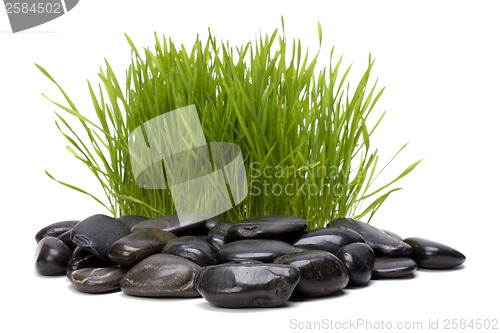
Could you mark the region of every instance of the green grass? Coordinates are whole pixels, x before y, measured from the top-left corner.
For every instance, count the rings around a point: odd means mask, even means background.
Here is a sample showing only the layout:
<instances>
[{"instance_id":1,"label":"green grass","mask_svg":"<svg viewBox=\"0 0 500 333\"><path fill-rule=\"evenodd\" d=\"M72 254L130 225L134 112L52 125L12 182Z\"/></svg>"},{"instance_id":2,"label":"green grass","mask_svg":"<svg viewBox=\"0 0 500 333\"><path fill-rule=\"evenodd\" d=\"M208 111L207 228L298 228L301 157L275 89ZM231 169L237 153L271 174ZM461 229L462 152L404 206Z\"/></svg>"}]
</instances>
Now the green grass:
<instances>
[{"instance_id":1,"label":"green grass","mask_svg":"<svg viewBox=\"0 0 500 333\"><path fill-rule=\"evenodd\" d=\"M151 190L141 188L134 183L127 145L129 133L146 121L166 112L192 104L196 105L207 141L232 142L240 146L246 166L249 194L243 202L221 216L226 220L237 221L246 217L269 214L288 214L306 218L310 228L322 227L334 217L371 218L391 194L401 188L392 185L411 172L420 161L413 163L385 185L373 189L373 182L384 168L378 165L378 150L370 146L370 138L385 114L380 112L371 128L366 123L384 90L368 84L374 61L369 57L368 66L354 90L347 79L351 66L344 72L340 71L342 59L334 61L332 47L329 67L317 68L318 53L312 56L305 51L299 40L289 41L276 30L273 34L261 36L255 41L239 47L220 42L211 34L205 43L197 39L190 50L175 44L172 40L155 35L155 46L153 50L147 48L140 52L126 35L131 48L132 60L124 83L120 85L108 61L98 75L101 81L97 87L88 85L98 122L93 122L78 109L58 83L41 67L36 65L63 93L65 104L54 102L64 113L57 113L57 127L68 141L67 149L91 171L102 186L104 194L92 193L58 180L61 184L91 196L109 210L112 215L138 214L153 217L176 212L169 190ZM78 130L67 121L75 117L81 126ZM321 43L321 28L318 23L319 38Z\"/></svg>"}]
</instances>

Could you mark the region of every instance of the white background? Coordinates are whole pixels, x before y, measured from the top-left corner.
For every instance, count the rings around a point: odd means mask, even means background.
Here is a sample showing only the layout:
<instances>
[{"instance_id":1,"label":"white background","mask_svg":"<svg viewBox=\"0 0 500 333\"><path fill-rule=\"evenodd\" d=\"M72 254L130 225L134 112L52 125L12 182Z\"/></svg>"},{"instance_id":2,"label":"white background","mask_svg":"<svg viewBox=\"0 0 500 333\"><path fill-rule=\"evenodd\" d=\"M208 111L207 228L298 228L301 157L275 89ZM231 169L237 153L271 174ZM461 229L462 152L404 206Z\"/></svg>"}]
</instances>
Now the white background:
<instances>
[{"instance_id":1,"label":"white background","mask_svg":"<svg viewBox=\"0 0 500 333\"><path fill-rule=\"evenodd\" d=\"M25 32L12 34L3 7L0 16L1 205L2 217L0 280L2 292L1 332L30 329L40 332L82 332L112 330L116 332L267 331L295 331L289 322L294 319L301 322L326 320L343 321L366 319L374 322L421 321L426 329L429 319L464 319L498 319L498 233L499 137L500 45L498 41L500 26L498 2L425 1L411 2L392 1L362 2L314 1L187 2L189 1L82 1L67 15ZM372 282L366 288L348 289L341 296L307 302L291 303L286 308L259 310L226 310L213 307L200 298L192 300L131 298L119 293L95 296L76 293L65 277L48 278L37 276L34 270L35 233L46 224L67 219L82 219L95 213L107 212L87 197L58 185L45 175L44 169L58 177L94 191L98 188L89 172L65 150L66 143L55 127L55 107L42 96L42 92L60 102L62 97L55 88L36 68L34 62L42 65L60 82L83 113L92 116L87 79L94 85L98 82L97 72L107 58L122 82L130 57L130 49L124 37L126 32L139 48L153 46L155 31L190 49L197 33L205 40L209 26L216 38L239 45L255 38L259 32L270 33L281 28L281 14L284 18L287 39L298 38L314 52L318 50L317 21L322 23L323 35L321 66L326 66L331 47L335 45L334 59L344 56L344 68L352 62L351 83L357 83L371 53L376 60L373 75L386 90L375 112L388 112L374 139L373 146L379 147L382 161L386 161L406 141L411 143L385 175L395 176L413 161L424 158L420 166L400 183L405 188L391 196L372 221L373 225L392 230L404 236L421 236L440 241L461 250L468 258L464 269L441 272L418 271L414 279Z\"/></svg>"}]
</instances>

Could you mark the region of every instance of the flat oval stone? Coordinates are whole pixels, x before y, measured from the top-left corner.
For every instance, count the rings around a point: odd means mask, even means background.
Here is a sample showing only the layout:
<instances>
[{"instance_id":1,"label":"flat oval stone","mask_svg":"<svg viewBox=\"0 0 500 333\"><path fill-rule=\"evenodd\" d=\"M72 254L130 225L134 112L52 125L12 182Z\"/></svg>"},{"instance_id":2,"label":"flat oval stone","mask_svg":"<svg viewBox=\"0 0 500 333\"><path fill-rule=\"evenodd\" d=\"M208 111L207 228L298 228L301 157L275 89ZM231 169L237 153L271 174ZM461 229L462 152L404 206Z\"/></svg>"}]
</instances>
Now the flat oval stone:
<instances>
[{"instance_id":1,"label":"flat oval stone","mask_svg":"<svg viewBox=\"0 0 500 333\"><path fill-rule=\"evenodd\" d=\"M117 219L125 224L129 229L130 230L138 223L143 221L149 219L148 217L140 215L125 215L118 218Z\"/></svg>"},{"instance_id":2,"label":"flat oval stone","mask_svg":"<svg viewBox=\"0 0 500 333\"><path fill-rule=\"evenodd\" d=\"M94 268L84 268L73 271L70 273L69 278L72 284L78 291L86 293L97 294L114 292L120 290L120 282L126 272L126 269L115 266L110 267Z\"/></svg>"},{"instance_id":3,"label":"flat oval stone","mask_svg":"<svg viewBox=\"0 0 500 333\"><path fill-rule=\"evenodd\" d=\"M223 246L229 242L229 239L227 235L227 232L230 227L234 225L234 223L232 222L227 222L223 221L218 223L212 228L210 230L208 233L206 238L208 243L212 245L214 248L218 250Z\"/></svg>"},{"instance_id":4,"label":"flat oval stone","mask_svg":"<svg viewBox=\"0 0 500 333\"><path fill-rule=\"evenodd\" d=\"M194 287L194 279L201 267L191 261L181 257L168 254L154 254L141 261L130 269L121 280L120 285L121 290L128 295L148 297L196 297L200 295Z\"/></svg>"},{"instance_id":5,"label":"flat oval stone","mask_svg":"<svg viewBox=\"0 0 500 333\"><path fill-rule=\"evenodd\" d=\"M417 269L417 263L412 259L408 257L376 257L374 267L372 278L381 279L385 279L398 278L408 276L414 273Z\"/></svg>"},{"instance_id":6,"label":"flat oval stone","mask_svg":"<svg viewBox=\"0 0 500 333\"><path fill-rule=\"evenodd\" d=\"M215 216L210 218L209 218L205 220L204 227L204 228L207 232L211 230L217 223L221 222L221 220L220 216Z\"/></svg>"},{"instance_id":7,"label":"flat oval stone","mask_svg":"<svg viewBox=\"0 0 500 333\"><path fill-rule=\"evenodd\" d=\"M415 237L405 238L404 242L410 245L413 249L412 259L415 259L419 267L433 269L446 269L458 266L465 262L466 258L462 253L446 245L427 239Z\"/></svg>"},{"instance_id":8,"label":"flat oval stone","mask_svg":"<svg viewBox=\"0 0 500 333\"><path fill-rule=\"evenodd\" d=\"M92 253L101 259L108 260L108 249L114 242L130 233L129 228L121 221L105 215L98 214L87 218L75 225L71 232L71 239L76 245Z\"/></svg>"},{"instance_id":9,"label":"flat oval stone","mask_svg":"<svg viewBox=\"0 0 500 333\"><path fill-rule=\"evenodd\" d=\"M350 243L359 242L364 242L363 237L358 233L352 230L337 229L335 228L324 228L306 232L291 243L293 246L310 250L320 250L327 251L335 255L341 247Z\"/></svg>"},{"instance_id":10,"label":"flat oval stone","mask_svg":"<svg viewBox=\"0 0 500 333\"><path fill-rule=\"evenodd\" d=\"M145 228L134 231L114 242L110 247L108 251L109 260L114 263L124 267L131 267L145 258L153 254L159 253L165 244L170 240L177 238L174 234L167 231L157 229Z\"/></svg>"},{"instance_id":11,"label":"flat oval stone","mask_svg":"<svg viewBox=\"0 0 500 333\"><path fill-rule=\"evenodd\" d=\"M46 237L57 237L62 234L72 229L79 221L77 220L70 220L68 221L64 221L53 223L41 229L36 233L35 238L37 244L40 240Z\"/></svg>"},{"instance_id":12,"label":"flat oval stone","mask_svg":"<svg viewBox=\"0 0 500 333\"><path fill-rule=\"evenodd\" d=\"M220 307L230 308L275 307L283 305L289 298L298 282L300 277L300 270L292 265L227 263L223 264L203 267L198 274L195 281L195 286L199 293L210 303Z\"/></svg>"},{"instance_id":13,"label":"flat oval stone","mask_svg":"<svg viewBox=\"0 0 500 333\"><path fill-rule=\"evenodd\" d=\"M308 225L306 220L295 216L273 215L266 216L263 216L248 218L241 221L230 227L227 233L228 237L234 239L258 239L279 238L285 236L292 235L300 233L306 229Z\"/></svg>"},{"instance_id":14,"label":"flat oval stone","mask_svg":"<svg viewBox=\"0 0 500 333\"><path fill-rule=\"evenodd\" d=\"M300 253L282 256L275 259L273 263L278 264L292 265L300 269L300 279L294 291L294 295L308 298L317 297L321 297L331 295L345 288L349 281L349 274L347 269L341 261L334 255L326 251L309 250Z\"/></svg>"},{"instance_id":15,"label":"flat oval stone","mask_svg":"<svg viewBox=\"0 0 500 333\"><path fill-rule=\"evenodd\" d=\"M86 268L99 268L111 266L108 261L101 260L91 253L79 247L76 247L72 254L67 266L66 273L68 277L71 272L79 269Z\"/></svg>"},{"instance_id":16,"label":"flat oval stone","mask_svg":"<svg viewBox=\"0 0 500 333\"><path fill-rule=\"evenodd\" d=\"M397 234L394 232L388 230L382 229L380 229L380 230L389 235L402 241L404 239L398 234Z\"/></svg>"},{"instance_id":17,"label":"flat oval stone","mask_svg":"<svg viewBox=\"0 0 500 333\"><path fill-rule=\"evenodd\" d=\"M352 243L344 246L338 251L337 256L343 263L346 267L349 273L349 283L353 285L361 285L367 283L371 278L374 268L375 258L375 254L372 248L365 243Z\"/></svg>"},{"instance_id":18,"label":"flat oval stone","mask_svg":"<svg viewBox=\"0 0 500 333\"><path fill-rule=\"evenodd\" d=\"M185 214L183 215L186 219L185 225L181 225L178 214L171 214L167 215L142 221L133 226L131 230L135 231L139 229L148 228L160 229L162 230L171 232L178 236L186 235L188 233L201 233L206 232L205 225L205 219L200 221L202 217L197 214Z\"/></svg>"},{"instance_id":19,"label":"flat oval stone","mask_svg":"<svg viewBox=\"0 0 500 333\"><path fill-rule=\"evenodd\" d=\"M48 276L61 275L65 275L67 266L71 256L72 252L64 242L52 236L48 236L41 239L38 244L35 254L35 266L36 270L39 274Z\"/></svg>"},{"instance_id":20,"label":"flat oval stone","mask_svg":"<svg viewBox=\"0 0 500 333\"><path fill-rule=\"evenodd\" d=\"M389 235L373 226L350 218L337 218L328 224L329 227L341 229L348 229L356 231L364 238L365 242L372 247L376 254L390 256L410 256L413 248L401 240Z\"/></svg>"},{"instance_id":21,"label":"flat oval stone","mask_svg":"<svg viewBox=\"0 0 500 333\"><path fill-rule=\"evenodd\" d=\"M219 260L223 262L227 261L247 259L254 259L266 263L270 263L276 258L283 255L296 253L302 251L289 244L278 240L254 239L252 240L242 240L229 243L223 246L219 251Z\"/></svg>"},{"instance_id":22,"label":"flat oval stone","mask_svg":"<svg viewBox=\"0 0 500 333\"><path fill-rule=\"evenodd\" d=\"M168 241L161 251L162 253L176 255L185 258L201 266L214 265L218 263L218 254L217 250L201 237L191 236L182 236Z\"/></svg>"}]
</instances>

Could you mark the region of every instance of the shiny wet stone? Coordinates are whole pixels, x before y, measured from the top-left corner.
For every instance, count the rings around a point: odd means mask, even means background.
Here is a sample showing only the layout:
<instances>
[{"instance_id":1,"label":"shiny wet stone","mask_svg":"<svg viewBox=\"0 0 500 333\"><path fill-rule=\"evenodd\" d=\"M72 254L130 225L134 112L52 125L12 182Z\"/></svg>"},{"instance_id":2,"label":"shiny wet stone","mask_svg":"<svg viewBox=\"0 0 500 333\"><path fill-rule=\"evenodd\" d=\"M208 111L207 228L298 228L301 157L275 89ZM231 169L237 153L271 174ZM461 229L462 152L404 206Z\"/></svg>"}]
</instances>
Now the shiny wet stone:
<instances>
[{"instance_id":1,"label":"shiny wet stone","mask_svg":"<svg viewBox=\"0 0 500 333\"><path fill-rule=\"evenodd\" d=\"M218 250L223 246L229 242L229 239L227 235L227 230L235 224L232 222L227 222L223 221L218 223L211 228L206 237L207 242L211 245Z\"/></svg>"},{"instance_id":2,"label":"shiny wet stone","mask_svg":"<svg viewBox=\"0 0 500 333\"><path fill-rule=\"evenodd\" d=\"M41 239L42 239L46 237L57 237L62 234L72 229L79 221L75 220L70 220L68 221L63 221L50 224L41 229L36 233L35 238L37 244Z\"/></svg>"},{"instance_id":3,"label":"shiny wet stone","mask_svg":"<svg viewBox=\"0 0 500 333\"><path fill-rule=\"evenodd\" d=\"M48 236L41 239L38 244L35 254L35 268L38 273L42 275L52 276L57 275L65 275L67 266L72 254L72 252L64 242L52 236Z\"/></svg>"},{"instance_id":4,"label":"shiny wet stone","mask_svg":"<svg viewBox=\"0 0 500 333\"><path fill-rule=\"evenodd\" d=\"M115 292L120 290L120 282L126 272L126 269L115 266L110 267L92 268L82 268L71 272L68 276L72 284L77 290L81 292L95 294Z\"/></svg>"},{"instance_id":5,"label":"shiny wet stone","mask_svg":"<svg viewBox=\"0 0 500 333\"><path fill-rule=\"evenodd\" d=\"M423 238L413 237L404 239L404 242L410 245L413 249L412 257L417 263L419 267L431 269L446 269L458 266L465 262L466 258L461 252L441 243Z\"/></svg>"},{"instance_id":6,"label":"shiny wet stone","mask_svg":"<svg viewBox=\"0 0 500 333\"><path fill-rule=\"evenodd\" d=\"M56 237L64 242L72 251L77 247L73 242L71 239L71 230L69 230L65 232Z\"/></svg>"},{"instance_id":7,"label":"shiny wet stone","mask_svg":"<svg viewBox=\"0 0 500 333\"><path fill-rule=\"evenodd\" d=\"M118 218L117 219L125 224L129 229L130 230L138 223L146 220L149 219L148 217L140 215L125 215Z\"/></svg>"},{"instance_id":8,"label":"shiny wet stone","mask_svg":"<svg viewBox=\"0 0 500 333\"><path fill-rule=\"evenodd\" d=\"M169 240L160 252L162 253L176 255L189 260L203 267L203 266L214 265L218 263L218 251L208 243L204 238L193 236L182 236L178 238Z\"/></svg>"},{"instance_id":9,"label":"shiny wet stone","mask_svg":"<svg viewBox=\"0 0 500 333\"><path fill-rule=\"evenodd\" d=\"M277 240L257 239L251 240L242 240L229 243L223 246L219 251L219 258L222 262L234 260L251 259L269 263L273 261L276 258L283 255L296 253L303 251L285 242Z\"/></svg>"},{"instance_id":10,"label":"shiny wet stone","mask_svg":"<svg viewBox=\"0 0 500 333\"><path fill-rule=\"evenodd\" d=\"M112 264L107 261L101 260L91 253L79 247L76 247L73 252L67 266L66 273L69 276L70 273L76 270L84 268L98 268L107 267Z\"/></svg>"},{"instance_id":11,"label":"shiny wet stone","mask_svg":"<svg viewBox=\"0 0 500 333\"><path fill-rule=\"evenodd\" d=\"M417 269L417 263L412 259L408 257L376 257L374 267L372 278L379 279L387 279L404 277L411 276Z\"/></svg>"},{"instance_id":12,"label":"shiny wet stone","mask_svg":"<svg viewBox=\"0 0 500 333\"><path fill-rule=\"evenodd\" d=\"M275 259L273 263L278 264L292 265L300 269L300 279L294 291L294 295L307 298L329 296L343 289L348 284L349 278L349 274L347 269L341 261L334 255L326 251L309 250L303 252L279 257Z\"/></svg>"},{"instance_id":13,"label":"shiny wet stone","mask_svg":"<svg viewBox=\"0 0 500 333\"><path fill-rule=\"evenodd\" d=\"M349 283L352 285L361 285L367 283L371 278L374 268L375 258L375 254L372 248L365 243L352 243L344 246L338 251L337 256L343 263L346 267L349 273Z\"/></svg>"},{"instance_id":14,"label":"shiny wet stone","mask_svg":"<svg viewBox=\"0 0 500 333\"><path fill-rule=\"evenodd\" d=\"M201 267L189 260L178 256L167 254L156 254L150 256L138 263L129 270L122 279L120 283L121 290L126 294L134 296L153 297L196 297L200 295L194 287L194 279Z\"/></svg>"},{"instance_id":15,"label":"shiny wet stone","mask_svg":"<svg viewBox=\"0 0 500 333\"><path fill-rule=\"evenodd\" d=\"M367 244L371 246L377 255L394 256L394 257L401 256L409 256L413 248L401 240L389 235L373 226L350 218L337 218L328 224L328 226L333 228L354 230L362 236Z\"/></svg>"},{"instance_id":16,"label":"shiny wet stone","mask_svg":"<svg viewBox=\"0 0 500 333\"><path fill-rule=\"evenodd\" d=\"M75 225L71 232L71 239L76 245L92 253L101 259L108 260L108 249L114 242L130 233L129 228L121 221L105 215L98 214L90 217L82 221Z\"/></svg>"},{"instance_id":17,"label":"shiny wet stone","mask_svg":"<svg viewBox=\"0 0 500 333\"><path fill-rule=\"evenodd\" d=\"M124 267L131 267L148 256L160 252L164 245L170 240L177 238L174 234L167 231L156 229L146 228L134 231L114 242L108 250L108 256L110 261Z\"/></svg>"},{"instance_id":18,"label":"shiny wet stone","mask_svg":"<svg viewBox=\"0 0 500 333\"><path fill-rule=\"evenodd\" d=\"M171 214L167 215L142 221L133 226L131 230L135 231L139 229L148 228L160 229L162 230L171 232L178 236L189 234L202 233L206 233L205 224L206 223L205 219L199 221L202 217L197 214L186 214L182 215L187 219L185 225L181 225L178 214Z\"/></svg>"},{"instance_id":19,"label":"shiny wet stone","mask_svg":"<svg viewBox=\"0 0 500 333\"><path fill-rule=\"evenodd\" d=\"M288 300L299 280L300 276L300 272L298 268L290 265L266 264L259 264L227 263L202 268L196 277L195 284L197 290L207 301L219 307L234 308L265 307L276 307L282 305Z\"/></svg>"},{"instance_id":20,"label":"shiny wet stone","mask_svg":"<svg viewBox=\"0 0 500 333\"><path fill-rule=\"evenodd\" d=\"M249 218L243 220L230 227L227 232L228 237L232 239L267 239L280 238L286 236L298 234L305 230L307 227L307 221L301 218L293 216L275 215L270 215L266 216L261 216Z\"/></svg>"},{"instance_id":21,"label":"shiny wet stone","mask_svg":"<svg viewBox=\"0 0 500 333\"><path fill-rule=\"evenodd\" d=\"M291 243L293 246L310 250L320 250L327 251L335 255L341 247L350 243L359 242L364 242L363 237L358 233L352 230L348 230L332 228L324 228L306 232Z\"/></svg>"}]
</instances>

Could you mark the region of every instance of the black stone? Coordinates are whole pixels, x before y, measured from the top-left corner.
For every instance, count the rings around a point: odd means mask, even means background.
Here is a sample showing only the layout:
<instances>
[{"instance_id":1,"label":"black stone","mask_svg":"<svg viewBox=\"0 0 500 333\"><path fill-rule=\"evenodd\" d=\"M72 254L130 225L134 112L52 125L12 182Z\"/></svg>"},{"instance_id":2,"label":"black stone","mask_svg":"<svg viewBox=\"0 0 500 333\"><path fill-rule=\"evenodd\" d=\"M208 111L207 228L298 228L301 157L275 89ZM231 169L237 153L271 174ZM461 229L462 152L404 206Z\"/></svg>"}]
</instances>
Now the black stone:
<instances>
[{"instance_id":1,"label":"black stone","mask_svg":"<svg viewBox=\"0 0 500 333\"><path fill-rule=\"evenodd\" d=\"M310 250L320 250L327 251L335 255L341 247L350 243L359 242L364 242L363 236L352 230L347 230L332 228L323 228L306 232L291 243L293 246Z\"/></svg>"},{"instance_id":2,"label":"black stone","mask_svg":"<svg viewBox=\"0 0 500 333\"><path fill-rule=\"evenodd\" d=\"M119 216L118 220L124 223L129 229L130 230L138 223L143 221L149 219L148 217L140 215L125 215L120 217Z\"/></svg>"},{"instance_id":3,"label":"black stone","mask_svg":"<svg viewBox=\"0 0 500 333\"><path fill-rule=\"evenodd\" d=\"M162 230L171 232L178 236L181 236L191 234L201 234L206 233L205 224L205 219L200 221L201 217L197 214L185 214L184 216L188 219L185 225L181 225L177 214L169 214L171 215L160 216L160 217L149 219L138 223L130 230L135 231L139 229L148 228L160 229Z\"/></svg>"},{"instance_id":4,"label":"black stone","mask_svg":"<svg viewBox=\"0 0 500 333\"><path fill-rule=\"evenodd\" d=\"M213 228L212 227L208 233L206 238L208 243L209 243L215 248L218 250L223 246L229 242L229 238L227 236L227 231L230 227L234 225L234 223L232 222L219 222Z\"/></svg>"},{"instance_id":5,"label":"black stone","mask_svg":"<svg viewBox=\"0 0 500 333\"><path fill-rule=\"evenodd\" d=\"M137 230L121 238L113 243L108 250L108 256L110 261L124 267L131 267L140 261L149 256L160 252L163 247L168 241L177 238L174 234L167 231L156 229L146 228Z\"/></svg>"},{"instance_id":6,"label":"black stone","mask_svg":"<svg viewBox=\"0 0 500 333\"><path fill-rule=\"evenodd\" d=\"M413 249L412 257L417 263L419 267L433 269L446 269L458 266L465 262L466 258L462 253L446 245L427 239L415 237L405 238L404 242L410 245Z\"/></svg>"},{"instance_id":7,"label":"black stone","mask_svg":"<svg viewBox=\"0 0 500 333\"><path fill-rule=\"evenodd\" d=\"M199 294L194 287L194 279L201 267L191 261L181 257L168 254L155 254L143 260L131 268L122 279L120 283L121 290L128 295L150 297L197 297Z\"/></svg>"},{"instance_id":8,"label":"black stone","mask_svg":"<svg viewBox=\"0 0 500 333\"><path fill-rule=\"evenodd\" d=\"M211 218L206 219L205 223L204 224L204 228L207 232L211 230L217 223L221 222L221 220L220 216L216 216Z\"/></svg>"},{"instance_id":9,"label":"black stone","mask_svg":"<svg viewBox=\"0 0 500 333\"><path fill-rule=\"evenodd\" d=\"M411 256L412 248L401 240L389 235L373 226L363 222L348 218L338 218L330 222L328 226L333 228L354 230L360 234L368 245L370 245L377 255L395 256Z\"/></svg>"},{"instance_id":10,"label":"black stone","mask_svg":"<svg viewBox=\"0 0 500 333\"><path fill-rule=\"evenodd\" d=\"M99 215L94 215L82 221L75 225L71 232L71 239L76 245L92 253L101 259L108 260L108 249L115 241L130 233L129 229L123 222L108 216L97 214Z\"/></svg>"},{"instance_id":11,"label":"black stone","mask_svg":"<svg viewBox=\"0 0 500 333\"><path fill-rule=\"evenodd\" d=\"M63 221L54 223L47 226L41 229L36 233L35 238L37 244L41 239L42 239L46 237L57 237L62 234L72 229L79 221L75 220L71 220L67 221Z\"/></svg>"},{"instance_id":12,"label":"black stone","mask_svg":"<svg viewBox=\"0 0 500 333\"><path fill-rule=\"evenodd\" d=\"M412 259L408 257L376 257L374 267L372 278L379 279L387 279L405 277L413 274L417 269L417 263Z\"/></svg>"},{"instance_id":13,"label":"black stone","mask_svg":"<svg viewBox=\"0 0 500 333\"><path fill-rule=\"evenodd\" d=\"M218 263L218 251L213 247L203 238L194 236L182 236L168 241L161 251L162 253L176 255L192 261L200 266L214 265Z\"/></svg>"},{"instance_id":14,"label":"black stone","mask_svg":"<svg viewBox=\"0 0 500 333\"><path fill-rule=\"evenodd\" d=\"M84 268L73 271L70 273L69 278L72 284L78 291L86 293L97 294L114 292L120 290L120 282L126 272L126 270L117 266L111 266L113 267L93 268Z\"/></svg>"},{"instance_id":15,"label":"black stone","mask_svg":"<svg viewBox=\"0 0 500 333\"><path fill-rule=\"evenodd\" d=\"M349 273L349 283L353 285L361 285L367 283L371 278L374 268L375 258L375 254L372 248L365 243L352 243L344 246L338 251L337 256L343 263L346 267Z\"/></svg>"},{"instance_id":16,"label":"black stone","mask_svg":"<svg viewBox=\"0 0 500 333\"><path fill-rule=\"evenodd\" d=\"M76 247L72 254L67 266L66 274L69 276L70 273L76 270L86 268L99 268L111 266L108 261L101 260L91 253L79 247Z\"/></svg>"},{"instance_id":17,"label":"black stone","mask_svg":"<svg viewBox=\"0 0 500 333\"><path fill-rule=\"evenodd\" d=\"M331 295L343 289L349 283L349 274L347 269L341 261L334 255L326 251L309 250L300 253L282 256L275 259L273 263L278 264L292 265L300 269L300 279L293 293L298 296L307 298L320 297Z\"/></svg>"},{"instance_id":18,"label":"black stone","mask_svg":"<svg viewBox=\"0 0 500 333\"><path fill-rule=\"evenodd\" d=\"M252 240L242 240L229 243L223 246L219 251L219 260L223 262L228 261L246 259L253 259L267 263L271 262L276 258L283 255L296 253L303 251L285 242L277 240L256 239Z\"/></svg>"},{"instance_id":19,"label":"black stone","mask_svg":"<svg viewBox=\"0 0 500 333\"><path fill-rule=\"evenodd\" d=\"M389 235L402 241L403 239L400 235L388 230L382 229L380 229L380 230Z\"/></svg>"},{"instance_id":20,"label":"black stone","mask_svg":"<svg viewBox=\"0 0 500 333\"><path fill-rule=\"evenodd\" d=\"M67 266L71 256L72 252L64 242L52 236L48 236L41 239L38 244L35 254L35 266L36 270L39 274L48 276L61 275L65 275Z\"/></svg>"},{"instance_id":21,"label":"black stone","mask_svg":"<svg viewBox=\"0 0 500 333\"><path fill-rule=\"evenodd\" d=\"M241 221L230 227L227 233L228 237L232 239L258 239L281 238L285 236L299 234L307 228L307 221L298 217L293 216L275 215L269 215L267 216L263 216L248 218Z\"/></svg>"},{"instance_id":22,"label":"black stone","mask_svg":"<svg viewBox=\"0 0 500 333\"><path fill-rule=\"evenodd\" d=\"M209 302L219 307L232 308L265 307L276 307L282 305L288 300L299 280L300 272L298 268L289 265L261 264L228 263L224 264L203 267L198 274L195 281L196 290Z\"/></svg>"},{"instance_id":23,"label":"black stone","mask_svg":"<svg viewBox=\"0 0 500 333\"><path fill-rule=\"evenodd\" d=\"M72 251L77 247L72 241L71 238L71 230L69 230L65 232L56 237L64 242Z\"/></svg>"}]
</instances>

